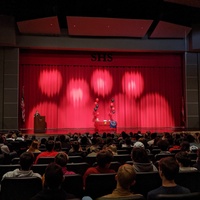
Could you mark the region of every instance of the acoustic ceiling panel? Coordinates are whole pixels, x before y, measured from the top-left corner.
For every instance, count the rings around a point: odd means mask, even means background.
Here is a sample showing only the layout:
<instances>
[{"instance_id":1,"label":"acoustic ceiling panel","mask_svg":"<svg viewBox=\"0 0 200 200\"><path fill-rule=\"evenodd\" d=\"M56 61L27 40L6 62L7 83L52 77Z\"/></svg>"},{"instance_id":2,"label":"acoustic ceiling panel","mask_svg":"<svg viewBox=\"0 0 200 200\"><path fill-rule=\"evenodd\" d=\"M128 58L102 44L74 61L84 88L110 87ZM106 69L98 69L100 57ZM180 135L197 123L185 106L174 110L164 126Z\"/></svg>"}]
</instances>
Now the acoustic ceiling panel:
<instances>
[{"instance_id":1,"label":"acoustic ceiling panel","mask_svg":"<svg viewBox=\"0 0 200 200\"><path fill-rule=\"evenodd\" d=\"M133 19L129 19L109 18L105 18L77 17L67 16L66 18L68 26L68 33L69 35L80 36L93 36L124 37L140 37L138 38L144 37L146 33L153 21L154 20Z\"/></svg>"},{"instance_id":2,"label":"acoustic ceiling panel","mask_svg":"<svg viewBox=\"0 0 200 200\"><path fill-rule=\"evenodd\" d=\"M37 19L24 21L18 22L17 23L19 31L23 34L29 34L46 35L59 35L61 31L60 30L58 19L56 16L54 17L43 18Z\"/></svg>"},{"instance_id":3,"label":"acoustic ceiling panel","mask_svg":"<svg viewBox=\"0 0 200 200\"><path fill-rule=\"evenodd\" d=\"M164 1L173 3L180 4L188 6L200 8L200 1L198 0L164 0Z\"/></svg>"},{"instance_id":4,"label":"acoustic ceiling panel","mask_svg":"<svg viewBox=\"0 0 200 200\"><path fill-rule=\"evenodd\" d=\"M185 38L191 30L191 28L189 27L184 26L170 23L162 21L160 21L157 25L153 32L152 33L150 37L151 38Z\"/></svg>"}]
</instances>

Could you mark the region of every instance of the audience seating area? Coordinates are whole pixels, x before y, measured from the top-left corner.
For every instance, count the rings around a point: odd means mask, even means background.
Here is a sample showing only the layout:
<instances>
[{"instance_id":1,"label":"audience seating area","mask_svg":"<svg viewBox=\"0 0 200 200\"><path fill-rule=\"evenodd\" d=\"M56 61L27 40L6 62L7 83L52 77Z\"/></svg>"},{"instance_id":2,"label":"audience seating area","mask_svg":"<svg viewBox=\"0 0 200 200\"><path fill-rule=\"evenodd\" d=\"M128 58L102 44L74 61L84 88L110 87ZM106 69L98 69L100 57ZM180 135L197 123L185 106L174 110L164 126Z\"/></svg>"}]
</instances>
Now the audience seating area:
<instances>
[{"instance_id":1,"label":"audience seating area","mask_svg":"<svg viewBox=\"0 0 200 200\"><path fill-rule=\"evenodd\" d=\"M66 167L69 171L73 171L77 174L71 175L65 175L62 187L65 191L74 194L79 199L86 195L92 197L93 199L111 193L116 186L115 173L109 174L92 174L87 177L85 186L83 189L83 175L88 168L97 165L96 160L96 155L88 155L84 157L80 156L70 156ZM0 200L28 200L32 196L42 189L42 183L40 179L36 178L5 178L1 183L1 193ZM179 184L190 189L192 193L187 195L162 195L158 196L158 200L179 200L177 199L186 200L195 200L200 199L200 171L194 171L192 172L179 172L179 173L175 180L177 184ZM137 172L136 183L131 188L132 192L144 195L144 198L138 198L138 200L146 199L147 195L149 191L161 186L161 180L158 172ZM5 173L20 167L19 161L19 157L21 153L27 150L24 146L20 146L20 141L16 144L12 141L12 147L17 153L10 156L6 163L2 163L0 158L0 181ZM132 147L130 148L123 148L117 143L117 155L114 154L110 167L112 169L116 172L120 166L126 163L132 165L131 152ZM33 164L31 169L35 172L39 173L41 176L45 174L45 170L49 163L54 162L54 157L43 157L38 159L37 164ZM157 168L158 162L162 157L172 156L174 157L179 150L174 150L171 154L167 153L159 154L161 150L155 146L155 148L149 149L148 158L154 163ZM197 156L197 152L190 152L189 155L192 161L191 166L196 162ZM69 152L69 148L63 148L62 151ZM128 200L133 198L119 198L122 200ZM35 159L39 153L34 153ZM45 151L44 146L39 150Z\"/></svg>"}]
</instances>

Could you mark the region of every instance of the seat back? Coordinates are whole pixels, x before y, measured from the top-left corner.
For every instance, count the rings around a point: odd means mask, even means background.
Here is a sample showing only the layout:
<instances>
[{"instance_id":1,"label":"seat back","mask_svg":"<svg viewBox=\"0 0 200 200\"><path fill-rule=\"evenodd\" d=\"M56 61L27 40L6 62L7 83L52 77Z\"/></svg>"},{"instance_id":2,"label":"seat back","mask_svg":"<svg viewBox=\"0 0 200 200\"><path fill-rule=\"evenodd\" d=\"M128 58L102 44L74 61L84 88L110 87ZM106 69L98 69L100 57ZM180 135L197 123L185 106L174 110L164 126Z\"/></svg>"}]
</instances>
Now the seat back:
<instances>
[{"instance_id":1,"label":"seat back","mask_svg":"<svg viewBox=\"0 0 200 200\"><path fill-rule=\"evenodd\" d=\"M190 172L179 172L179 173L175 179L175 181L176 183L189 189L190 189L191 192L200 192L200 172L198 171L194 171Z\"/></svg>"},{"instance_id":2,"label":"seat back","mask_svg":"<svg viewBox=\"0 0 200 200\"><path fill-rule=\"evenodd\" d=\"M173 153L164 153L162 154L157 154L153 157L155 157L155 162L158 161L163 158L168 157L175 157L175 154Z\"/></svg>"},{"instance_id":3,"label":"seat back","mask_svg":"<svg viewBox=\"0 0 200 200\"><path fill-rule=\"evenodd\" d=\"M79 156L69 156L69 158L68 162L71 163L78 163L83 162L83 157Z\"/></svg>"},{"instance_id":4,"label":"seat back","mask_svg":"<svg viewBox=\"0 0 200 200\"><path fill-rule=\"evenodd\" d=\"M97 161L96 156L97 155L93 156L87 156L86 155L85 160L90 166L94 166L92 165Z\"/></svg>"},{"instance_id":5,"label":"seat back","mask_svg":"<svg viewBox=\"0 0 200 200\"><path fill-rule=\"evenodd\" d=\"M116 173L103 173L101 174L91 174L87 176L85 186L85 194L86 196L90 196L93 199L112 193L116 186L116 182L115 177Z\"/></svg>"},{"instance_id":6,"label":"seat back","mask_svg":"<svg viewBox=\"0 0 200 200\"><path fill-rule=\"evenodd\" d=\"M113 160L113 161L117 161L121 163L122 165L126 163L126 161L131 161L132 159L131 160L131 155L129 154L122 154L118 155L114 155Z\"/></svg>"},{"instance_id":7,"label":"seat back","mask_svg":"<svg viewBox=\"0 0 200 200\"><path fill-rule=\"evenodd\" d=\"M40 178L36 177L14 177L10 178L6 178L2 180L1 185L1 200L28 200L42 190L42 181Z\"/></svg>"},{"instance_id":8,"label":"seat back","mask_svg":"<svg viewBox=\"0 0 200 200\"><path fill-rule=\"evenodd\" d=\"M135 192L133 193L138 193L143 195L146 199L147 196L147 193L151 190L158 188L160 185L161 187L162 182L158 172L137 172L136 177L136 184L131 187L131 191Z\"/></svg>"},{"instance_id":9,"label":"seat back","mask_svg":"<svg viewBox=\"0 0 200 200\"><path fill-rule=\"evenodd\" d=\"M118 169L121 165L121 163L117 161L114 161L110 163L110 167L108 168L113 169L116 173L118 170ZM96 161L93 165L94 167L97 166L97 162Z\"/></svg>"},{"instance_id":10,"label":"seat back","mask_svg":"<svg viewBox=\"0 0 200 200\"><path fill-rule=\"evenodd\" d=\"M122 197L116 197L108 198L104 197L106 198L102 197L101 200L144 200L146 199L142 196L136 195L134 196L130 197L132 196Z\"/></svg>"},{"instance_id":11,"label":"seat back","mask_svg":"<svg viewBox=\"0 0 200 200\"><path fill-rule=\"evenodd\" d=\"M54 158L56 157L40 157L37 162L37 164L48 164L54 162Z\"/></svg>"},{"instance_id":12,"label":"seat back","mask_svg":"<svg viewBox=\"0 0 200 200\"><path fill-rule=\"evenodd\" d=\"M159 194L156 198L156 200L200 200L200 192L195 192L197 193L182 194Z\"/></svg>"},{"instance_id":13,"label":"seat back","mask_svg":"<svg viewBox=\"0 0 200 200\"><path fill-rule=\"evenodd\" d=\"M64 180L62 184L62 188L68 193L74 194L76 196L74 197L81 198L83 195L83 180L81 175L79 174L76 174L72 175L64 175Z\"/></svg>"},{"instance_id":14,"label":"seat back","mask_svg":"<svg viewBox=\"0 0 200 200\"><path fill-rule=\"evenodd\" d=\"M46 167L49 165L47 164L34 164L33 166L32 164L31 170L33 170L33 172L38 173L42 176L44 175Z\"/></svg>"},{"instance_id":15,"label":"seat back","mask_svg":"<svg viewBox=\"0 0 200 200\"><path fill-rule=\"evenodd\" d=\"M68 171L72 171L76 173L77 174L84 175L84 174L89 167L89 164L85 162L80 162L82 163L67 163L67 167L66 165Z\"/></svg>"}]
</instances>

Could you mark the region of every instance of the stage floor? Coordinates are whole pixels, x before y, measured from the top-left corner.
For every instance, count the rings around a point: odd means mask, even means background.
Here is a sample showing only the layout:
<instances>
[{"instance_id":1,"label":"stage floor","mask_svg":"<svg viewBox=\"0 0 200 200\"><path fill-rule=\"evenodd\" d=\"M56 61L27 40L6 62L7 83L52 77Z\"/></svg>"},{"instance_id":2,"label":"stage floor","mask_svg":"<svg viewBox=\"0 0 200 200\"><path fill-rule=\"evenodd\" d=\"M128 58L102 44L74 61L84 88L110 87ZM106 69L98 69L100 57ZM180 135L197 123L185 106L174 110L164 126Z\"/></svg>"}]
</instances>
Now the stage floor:
<instances>
[{"instance_id":1,"label":"stage floor","mask_svg":"<svg viewBox=\"0 0 200 200\"><path fill-rule=\"evenodd\" d=\"M56 129L46 129L46 131L45 132L37 133L34 132L34 129L20 129L20 133L21 132L24 134L42 134L51 135L68 134L75 134L73 133L83 134L87 133L92 134L96 132L95 128L64 128L60 129L54 128ZM137 133L139 130L141 133L152 132L162 133L167 132L180 132L189 131L184 128L180 127L173 128L169 127L155 128L129 128L125 127L123 128L117 128L115 133L120 134L123 130L124 131L127 133L131 133L129 132ZM108 131L103 130L102 131L98 131L98 133L102 134L104 132L110 133L114 133L115 132L111 131L107 130ZM196 131L198 130L194 130L192 131Z\"/></svg>"}]
</instances>

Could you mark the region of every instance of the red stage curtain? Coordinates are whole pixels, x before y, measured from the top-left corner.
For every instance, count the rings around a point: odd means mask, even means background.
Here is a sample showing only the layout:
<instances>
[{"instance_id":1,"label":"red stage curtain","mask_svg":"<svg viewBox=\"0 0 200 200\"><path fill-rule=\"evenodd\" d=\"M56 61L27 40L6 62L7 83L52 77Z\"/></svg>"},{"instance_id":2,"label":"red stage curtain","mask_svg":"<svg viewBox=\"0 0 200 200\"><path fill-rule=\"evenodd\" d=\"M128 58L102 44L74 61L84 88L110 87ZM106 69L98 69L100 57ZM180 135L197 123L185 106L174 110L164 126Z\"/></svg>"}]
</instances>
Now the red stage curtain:
<instances>
[{"instance_id":1,"label":"red stage curtain","mask_svg":"<svg viewBox=\"0 0 200 200\"><path fill-rule=\"evenodd\" d=\"M20 94L22 94L22 87L25 105L25 122L21 121L19 127L26 129L33 129L33 117L36 110L42 115L46 116L47 129L72 128L94 128L94 117L100 120L108 120L112 118L117 121L118 128L134 128L151 130L151 128L172 128L181 127L183 94L183 69L182 54L177 54L113 53L102 53L96 54L88 52L83 53L79 52L72 53L51 51L41 52L31 51L33 52L20 52L20 72L19 76L20 90ZM98 108L94 111L96 98L98 98Z\"/></svg>"}]
</instances>

